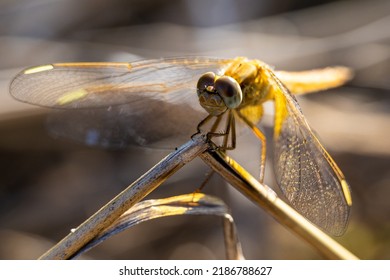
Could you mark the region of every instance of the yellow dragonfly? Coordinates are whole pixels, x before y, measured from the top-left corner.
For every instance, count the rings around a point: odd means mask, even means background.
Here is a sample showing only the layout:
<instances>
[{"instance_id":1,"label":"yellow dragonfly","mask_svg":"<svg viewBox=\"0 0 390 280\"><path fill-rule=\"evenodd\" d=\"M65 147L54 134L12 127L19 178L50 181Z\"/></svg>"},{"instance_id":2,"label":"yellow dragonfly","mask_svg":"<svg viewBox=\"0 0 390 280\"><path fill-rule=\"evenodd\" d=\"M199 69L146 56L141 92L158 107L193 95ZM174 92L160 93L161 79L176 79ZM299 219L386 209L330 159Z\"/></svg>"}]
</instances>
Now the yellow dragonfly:
<instances>
[{"instance_id":1,"label":"yellow dragonfly","mask_svg":"<svg viewBox=\"0 0 390 280\"><path fill-rule=\"evenodd\" d=\"M295 208L312 222L334 235L341 235L345 231L352 203L350 189L342 172L311 130L294 95L340 86L351 78L351 72L345 67L335 67L299 72L273 71L270 66L258 60L252 60L242 57L231 59L223 59L204 57L184 57L155 59L128 63L56 63L29 68L21 72L15 77L10 86L11 95L21 101L52 108L65 109L78 109L71 112L73 117L68 126L62 126L63 134L69 137L82 138L90 144L99 141L108 144L104 139L109 138L111 134L115 134L115 139L126 138L134 138L136 142L145 145L163 139L171 139L173 135L187 134L187 138L194 133L197 125L199 133L214 118L214 122L208 129L209 137L223 135L221 149L233 149L235 145L236 121L240 120L250 127L262 143L260 170L260 181L263 182L266 153L266 137L256 125L263 116L263 104L267 101L273 101L275 106L274 127L274 168L278 184L286 197ZM123 133L122 125L105 133L106 126L118 124L114 122L126 122L127 127ZM90 108L96 108L105 114L116 113L114 120L108 116L95 115ZM226 124L222 132L218 128L223 117ZM84 129L89 125L95 129ZM88 122L85 126L81 125L84 121Z\"/></svg>"}]
</instances>

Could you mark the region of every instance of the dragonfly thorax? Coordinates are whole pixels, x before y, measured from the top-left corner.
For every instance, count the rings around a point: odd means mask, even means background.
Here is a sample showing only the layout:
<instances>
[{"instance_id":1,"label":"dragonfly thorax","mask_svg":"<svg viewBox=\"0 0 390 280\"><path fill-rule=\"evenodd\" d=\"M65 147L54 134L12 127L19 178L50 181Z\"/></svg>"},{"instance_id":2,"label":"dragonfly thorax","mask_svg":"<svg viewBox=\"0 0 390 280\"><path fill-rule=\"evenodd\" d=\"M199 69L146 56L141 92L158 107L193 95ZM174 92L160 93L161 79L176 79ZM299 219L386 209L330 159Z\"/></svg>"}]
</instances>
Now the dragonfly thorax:
<instances>
[{"instance_id":1,"label":"dragonfly thorax","mask_svg":"<svg viewBox=\"0 0 390 280\"><path fill-rule=\"evenodd\" d=\"M211 72L207 72L200 77L197 84L197 92L200 104L210 115L217 116L223 114L226 110L231 109L237 108L241 103L243 99L243 95L240 86L236 80L231 77L227 76L217 76Z\"/></svg>"}]
</instances>

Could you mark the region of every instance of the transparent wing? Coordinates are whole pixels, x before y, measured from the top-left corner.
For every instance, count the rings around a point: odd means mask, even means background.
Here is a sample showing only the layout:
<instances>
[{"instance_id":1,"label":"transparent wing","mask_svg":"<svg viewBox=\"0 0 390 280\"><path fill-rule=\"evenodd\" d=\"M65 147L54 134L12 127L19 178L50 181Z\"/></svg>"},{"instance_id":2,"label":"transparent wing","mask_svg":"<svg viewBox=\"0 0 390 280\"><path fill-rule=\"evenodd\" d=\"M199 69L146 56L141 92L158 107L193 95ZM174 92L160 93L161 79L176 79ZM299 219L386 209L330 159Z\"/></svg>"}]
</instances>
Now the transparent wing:
<instances>
[{"instance_id":1,"label":"transparent wing","mask_svg":"<svg viewBox=\"0 0 390 280\"><path fill-rule=\"evenodd\" d=\"M131 63L60 63L40 66L27 69L18 74L10 85L10 92L17 99L25 102L53 108L67 109L71 108L76 110L60 110L50 115L48 121L49 131L56 136L64 137L92 145L107 147L121 148L131 144L164 147L170 147L178 145L188 140L191 135L196 132L196 126L206 115L205 111L199 104L196 92L196 85L198 77L209 70L220 74L228 66L231 60L208 58L185 57L164 59L147 60Z\"/></svg>"},{"instance_id":2,"label":"transparent wing","mask_svg":"<svg viewBox=\"0 0 390 280\"><path fill-rule=\"evenodd\" d=\"M125 148L131 145L137 145L158 148L174 148L188 141L192 135L196 132L196 126L207 114L206 110L200 111L196 110L192 107L166 103L158 100L150 100L147 104L142 102L130 103L105 108L66 110L56 110L50 113L47 119L47 124L48 130L52 135L57 137L66 138L93 146L97 146L107 148ZM140 106L144 108L137 108Z\"/></svg>"},{"instance_id":3,"label":"transparent wing","mask_svg":"<svg viewBox=\"0 0 390 280\"><path fill-rule=\"evenodd\" d=\"M186 98L193 96L196 101L196 84L198 77L206 71L221 72L228 65L230 60L207 58L176 58L147 60L131 63L59 63L35 67L24 70L15 77L10 86L11 95L20 101L55 108L86 108L107 106L128 103L148 99L156 99L171 103L186 102Z\"/></svg>"},{"instance_id":4,"label":"transparent wing","mask_svg":"<svg viewBox=\"0 0 390 280\"><path fill-rule=\"evenodd\" d=\"M320 143L311 130L304 117L296 100L270 70L269 73L270 80L273 84L275 103L275 135L274 162L277 181L283 192L292 205L301 213L311 221L333 235L341 235L345 230L348 220L350 208L352 203L349 188L342 173L333 160Z\"/></svg>"}]
</instances>

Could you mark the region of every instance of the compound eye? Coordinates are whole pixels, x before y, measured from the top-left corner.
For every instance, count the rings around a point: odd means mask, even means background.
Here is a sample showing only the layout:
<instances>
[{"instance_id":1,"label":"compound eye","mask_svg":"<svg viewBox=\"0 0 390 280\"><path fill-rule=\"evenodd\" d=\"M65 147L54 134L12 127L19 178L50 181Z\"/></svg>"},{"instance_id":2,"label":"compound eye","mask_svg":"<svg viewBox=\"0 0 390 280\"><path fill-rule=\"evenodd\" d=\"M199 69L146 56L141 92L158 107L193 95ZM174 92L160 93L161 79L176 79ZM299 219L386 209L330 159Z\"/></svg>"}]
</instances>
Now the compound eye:
<instances>
[{"instance_id":1,"label":"compound eye","mask_svg":"<svg viewBox=\"0 0 390 280\"><path fill-rule=\"evenodd\" d=\"M224 101L226 106L231 109L238 107L241 104L243 97L240 85L238 83L236 80L228 76L222 76L216 80L214 85L215 89L220 96L221 96Z\"/></svg>"},{"instance_id":2,"label":"compound eye","mask_svg":"<svg viewBox=\"0 0 390 280\"><path fill-rule=\"evenodd\" d=\"M215 74L212 72L206 72L208 73L203 74L199 79L197 83L197 88L198 94L207 88L207 87L212 86L212 87L214 86Z\"/></svg>"}]
</instances>

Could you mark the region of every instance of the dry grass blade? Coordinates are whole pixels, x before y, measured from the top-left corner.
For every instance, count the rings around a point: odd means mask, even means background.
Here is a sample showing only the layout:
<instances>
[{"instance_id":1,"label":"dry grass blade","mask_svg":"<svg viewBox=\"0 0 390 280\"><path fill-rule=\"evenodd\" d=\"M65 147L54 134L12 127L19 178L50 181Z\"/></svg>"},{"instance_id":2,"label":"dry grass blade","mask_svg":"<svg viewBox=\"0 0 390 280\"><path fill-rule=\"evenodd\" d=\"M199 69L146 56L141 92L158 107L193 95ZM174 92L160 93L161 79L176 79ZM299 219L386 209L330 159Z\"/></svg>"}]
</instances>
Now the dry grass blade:
<instances>
[{"instance_id":1,"label":"dry grass blade","mask_svg":"<svg viewBox=\"0 0 390 280\"><path fill-rule=\"evenodd\" d=\"M112 224L121 215L131 207L141 200L166 180L170 176L182 167L207 149L209 145L201 135L197 135L163 159L151 169L109 202L83 223L44 254L39 259L67 259L77 253L79 249L99 234L103 230Z\"/></svg>"},{"instance_id":2,"label":"dry grass blade","mask_svg":"<svg viewBox=\"0 0 390 280\"><path fill-rule=\"evenodd\" d=\"M233 160L215 148L200 134L170 154L108 203L46 253L39 258L44 259L68 259L79 253L80 249L111 225L125 212L132 207L188 162L199 156L228 182L257 204L263 208L277 220L305 240L328 258L337 259L358 259L354 255L308 221L301 215L279 198L271 188L261 184ZM154 202L146 202L146 204L140 204L129 213L139 213L135 221L149 220L148 211L155 210L152 205L147 205ZM224 220L226 225L224 232L227 248L231 247L228 242L238 242L232 226L231 216ZM186 208L178 208L178 205L165 205L152 215L165 215L182 214ZM240 258L240 252L228 249L227 258ZM191 194L191 204L195 197ZM152 207L145 210L139 207ZM168 214L163 214L164 210ZM182 206L187 208L189 205Z\"/></svg>"},{"instance_id":3,"label":"dry grass blade","mask_svg":"<svg viewBox=\"0 0 390 280\"><path fill-rule=\"evenodd\" d=\"M272 189L265 185L261 184L235 161L216 149L209 149L207 152L202 154L201 157L205 162L225 179L229 183L275 218L279 222L288 228L315 248L323 255L330 259L356 259L358 258L306 219L278 197Z\"/></svg>"},{"instance_id":4,"label":"dry grass blade","mask_svg":"<svg viewBox=\"0 0 390 280\"><path fill-rule=\"evenodd\" d=\"M148 200L140 202L120 216L113 224L104 230L96 237L87 244L72 258L76 258L99 244L109 238L125 230L144 222L154 219L179 215L214 215L223 217L224 236L226 249L226 255L227 259L244 259L241 247L236 230L233 219L226 204L218 198L200 193L191 193L167 198Z\"/></svg>"},{"instance_id":5,"label":"dry grass blade","mask_svg":"<svg viewBox=\"0 0 390 280\"><path fill-rule=\"evenodd\" d=\"M228 259L235 259L243 257L240 249L232 218L220 209L213 214L208 207L195 209L195 205L212 202L218 204L214 199L204 198L200 199L199 194L193 194L159 200L154 200L136 204L149 193L156 188L186 163L199 156L228 182L253 201L264 209L283 225L287 227L306 241L328 258L335 259L358 259L351 253L307 220L287 204L277 197L276 193L270 188L261 184L233 160L207 142L204 137L199 135L182 146L161 161L77 228L42 256L41 259L67 259L79 254L80 249L98 236L104 240L106 234L105 229L118 231L123 226L131 226L150 219L166 216L184 214L201 214L224 215L224 232ZM125 222L118 218L129 209L126 215L130 215ZM110 227L117 219L119 223L124 222L122 226L116 225Z\"/></svg>"}]
</instances>

